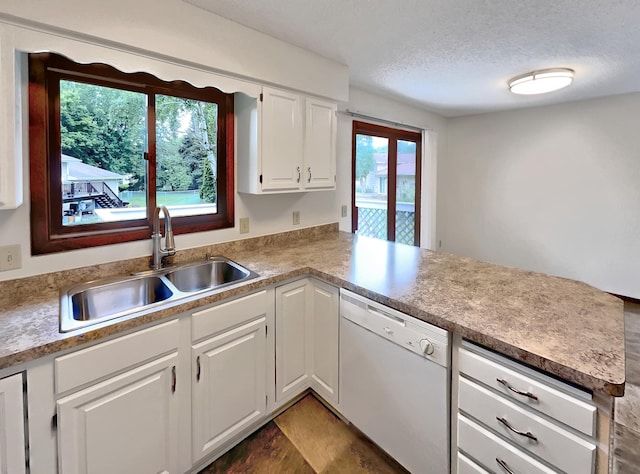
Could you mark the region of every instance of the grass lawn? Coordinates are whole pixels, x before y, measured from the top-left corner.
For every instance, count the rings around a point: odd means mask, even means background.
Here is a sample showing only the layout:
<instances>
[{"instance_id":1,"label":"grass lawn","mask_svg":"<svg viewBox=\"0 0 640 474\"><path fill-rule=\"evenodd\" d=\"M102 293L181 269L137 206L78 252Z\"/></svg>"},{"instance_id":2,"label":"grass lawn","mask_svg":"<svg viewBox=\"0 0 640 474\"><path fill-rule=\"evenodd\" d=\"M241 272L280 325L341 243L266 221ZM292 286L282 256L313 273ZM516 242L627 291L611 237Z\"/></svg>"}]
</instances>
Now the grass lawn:
<instances>
[{"instance_id":1,"label":"grass lawn","mask_svg":"<svg viewBox=\"0 0 640 474\"><path fill-rule=\"evenodd\" d=\"M160 191L156 193L158 203L164 205L178 205L201 204L206 202L199 198L199 190L193 191ZM146 207L146 193L143 191L125 191L120 193L120 198L124 201L130 202L129 207Z\"/></svg>"}]
</instances>

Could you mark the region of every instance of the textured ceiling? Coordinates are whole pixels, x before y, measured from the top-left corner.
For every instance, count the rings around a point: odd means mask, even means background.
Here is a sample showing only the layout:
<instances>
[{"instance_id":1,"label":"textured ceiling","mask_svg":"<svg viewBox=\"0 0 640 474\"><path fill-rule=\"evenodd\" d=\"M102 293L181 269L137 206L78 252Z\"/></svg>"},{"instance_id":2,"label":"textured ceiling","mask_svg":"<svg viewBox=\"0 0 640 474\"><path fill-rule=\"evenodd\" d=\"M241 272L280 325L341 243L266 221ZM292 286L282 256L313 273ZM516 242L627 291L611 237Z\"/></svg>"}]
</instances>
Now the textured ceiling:
<instances>
[{"instance_id":1,"label":"textured ceiling","mask_svg":"<svg viewBox=\"0 0 640 474\"><path fill-rule=\"evenodd\" d=\"M396 98L450 117L571 101L640 91L640 0L283 0L183 0L189 3L259 31L348 65L351 85ZM507 82L511 77L532 70L567 66L577 71L574 83L568 88L540 96L515 96L508 91Z\"/></svg>"}]
</instances>

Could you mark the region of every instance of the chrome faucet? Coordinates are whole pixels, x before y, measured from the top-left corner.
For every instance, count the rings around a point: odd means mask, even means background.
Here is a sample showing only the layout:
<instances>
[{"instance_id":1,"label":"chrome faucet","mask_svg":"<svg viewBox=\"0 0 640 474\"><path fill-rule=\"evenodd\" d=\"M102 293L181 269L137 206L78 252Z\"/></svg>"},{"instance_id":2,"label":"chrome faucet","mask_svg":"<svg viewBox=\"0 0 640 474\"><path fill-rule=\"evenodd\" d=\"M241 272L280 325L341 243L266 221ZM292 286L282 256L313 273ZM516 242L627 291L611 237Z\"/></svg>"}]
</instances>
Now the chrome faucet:
<instances>
[{"instance_id":1,"label":"chrome faucet","mask_svg":"<svg viewBox=\"0 0 640 474\"><path fill-rule=\"evenodd\" d=\"M168 209L164 206L159 206L154 210L153 225L153 231L151 235L153 249L152 250L152 261L151 268L154 270L158 270L162 268L162 261L163 257L171 256L175 254L175 245L171 222L171 218ZM161 247L161 242L162 236L160 232L160 210L163 214L165 223L165 241L164 248Z\"/></svg>"}]
</instances>

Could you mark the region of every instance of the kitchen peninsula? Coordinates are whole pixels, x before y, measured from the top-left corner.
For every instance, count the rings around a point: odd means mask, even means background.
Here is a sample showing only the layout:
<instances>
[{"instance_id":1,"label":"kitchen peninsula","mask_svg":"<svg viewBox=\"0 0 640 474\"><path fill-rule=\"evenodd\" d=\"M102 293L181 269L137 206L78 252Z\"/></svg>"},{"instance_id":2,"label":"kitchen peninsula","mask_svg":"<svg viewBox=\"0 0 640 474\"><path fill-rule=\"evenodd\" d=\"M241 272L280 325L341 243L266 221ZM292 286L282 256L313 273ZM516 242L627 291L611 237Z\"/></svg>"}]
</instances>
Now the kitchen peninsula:
<instances>
[{"instance_id":1,"label":"kitchen peninsula","mask_svg":"<svg viewBox=\"0 0 640 474\"><path fill-rule=\"evenodd\" d=\"M619 299L580 282L482 262L449 254L338 232L335 224L303 230L179 251L174 260L178 263L202 259L205 254L222 255L258 273L259 277L182 300L129 319L109 321L66 333L59 333L60 289L75 283L144 270L148 267L148 257L111 263L95 268L87 267L0 283L2 332L0 336L0 366L4 374L41 367L38 361L48 361L44 370L47 389L53 391L53 357L68 374L76 374L75 370L67 369L76 354L150 331L164 331L167 341L176 341L176 328L187 327L187 340L191 342L191 326L176 323L204 317L234 302L251 301L253 314L267 314L260 320L268 329L273 321L273 288L283 288L306 277L354 292L375 302L452 332L454 339L471 341L590 392L598 409L599 439L608 439L612 397L624 395L625 376L623 304ZM182 341L166 372L170 380L173 365L173 383L167 382L175 389L175 367L178 366L178 387L188 385L191 369L180 374L180 368L195 364ZM67 388L56 386L55 392L65 396L57 402L59 412L76 399L68 384ZM607 449L604 445L595 473L606 472ZM42 404L44 412L53 405L54 394L36 394L49 398ZM167 348L158 351L158 355L176 350L178 342L167 342ZM269 407L262 418L280 407L270 397ZM200 345L193 325L193 352ZM273 332L268 330L267 345L273 344ZM207 319L217 325L221 316ZM196 371L200 375L200 358L198 354ZM191 456L194 463L206 455ZM76 357L86 366L91 360ZM261 354L258 360L265 360L263 344ZM50 453L54 453L55 443L50 443ZM182 400L182 409L191 410ZM42 423L44 433L49 425ZM104 340L103 344L89 345Z\"/></svg>"},{"instance_id":2,"label":"kitchen peninsula","mask_svg":"<svg viewBox=\"0 0 640 474\"><path fill-rule=\"evenodd\" d=\"M90 326L84 331L62 334L58 332L59 289L70 284L145 269L146 259L104 265L100 268L84 268L0 283L3 330L0 336L0 368L5 368L167 317L189 309L251 291L299 276L308 274L356 292L376 301L452 332L585 388L614 396L623 396L625 378L623 305L621 300L580 282L473 260L456 256L339 232L324 233L320 230L294 233L288 243L280 243L279 237L286 241L288 235L259 237L255 239L178 252L179 261L197 260L207 252L223 255L258 273L259 278L225 288L195 301L185 302L149 315L121 322L113 321L105 326Z\"/></svg>"}]
</instances>

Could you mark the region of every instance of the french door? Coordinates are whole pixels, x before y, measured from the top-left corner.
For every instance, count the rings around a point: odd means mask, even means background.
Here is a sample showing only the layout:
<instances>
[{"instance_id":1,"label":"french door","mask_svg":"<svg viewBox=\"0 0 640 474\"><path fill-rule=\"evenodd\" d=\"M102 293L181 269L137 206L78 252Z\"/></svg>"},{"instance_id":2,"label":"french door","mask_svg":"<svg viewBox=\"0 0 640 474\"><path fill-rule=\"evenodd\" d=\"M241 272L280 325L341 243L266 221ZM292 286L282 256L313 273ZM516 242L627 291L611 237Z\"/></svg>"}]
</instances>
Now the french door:
<instances>
[{"instance_id":1,"label":"french door","mask_svg":"<svg viewBox=\"0 0 640 474\"><path fill-rule=\"evenodd\" d=\"M420 242L420 207L422 136L420 133L354 121L352 136L352 174L353 178L352 201L352 232L362 235L418 246Z\"/></svg>"}]
</instances>

